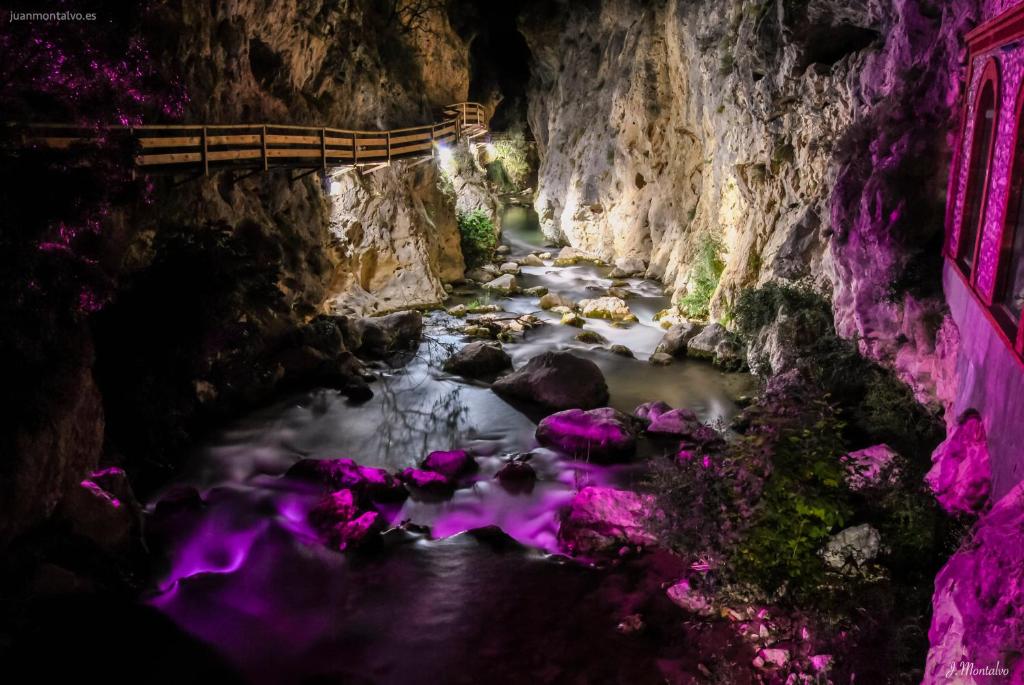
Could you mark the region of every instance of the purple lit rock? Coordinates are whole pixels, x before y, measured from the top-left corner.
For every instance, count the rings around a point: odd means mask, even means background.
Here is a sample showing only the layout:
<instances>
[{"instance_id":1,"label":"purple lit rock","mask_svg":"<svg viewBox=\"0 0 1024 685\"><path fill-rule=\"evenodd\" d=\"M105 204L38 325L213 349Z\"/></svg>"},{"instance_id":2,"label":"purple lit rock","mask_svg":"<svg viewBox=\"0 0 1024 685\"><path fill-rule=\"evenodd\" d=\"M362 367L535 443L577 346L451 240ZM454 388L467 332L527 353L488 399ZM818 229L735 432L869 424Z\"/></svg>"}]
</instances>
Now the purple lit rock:
<instances>
[{"instance_id":1,"label":"purple lit rock","mask_svg":"<svg viewBox=\"0 0 1024 685\"><path fill-rule=\"evenodd\" d=\"M61 504L60 511L62 517L70 523L73 532L86 538L108 551L128 551L135 542L141 543L141 527L142 511L132 491L125 472L116 466L95 471L68 492Z\"/></svg>"},{"instance_id":2,"label":"purple lit rock","mask_svg":"<svg viewBox=\"0 0 1024 685\"><path fill-rule=\"evenodd\" d=\"M532 402L552 410L559 410L573 408L589 409L605 405L609 398L608 388L600 369L592 362L567 352L545 352L534 357L522 368L509 374L498 380L492 385L492 390L504 398Z\"/></svg>"},{"instance_id":3,"label":"purple lit rock","mask_svg":"<svg viewBox=\"0 0 1024 685\"><path fill-rule=\"evenodd\" d=\"M694 590L688 580L684 579L669 587L666 593L668 597L673 603L689 612L702 615L709 615L713 612L710 600L702 594Z\"/></svg>"},{"instance_id":4,"label":"purple lit rock","mask_svg":"<svg viewBox=\"0 0 1024 685\"><path fill-rule=\"evenodd\" d=\"M1024 661L1021 657L1021 647L1024 643L1024 535L1024 484L1018 484L977 521L972 535L950 559L936 577L931 626L929 632L930 648L923 682L927 685L954 682L945 675L951 663L972 662L978 668L998 666L1006 670L1000 674L955 682L993 682L1024 683Z\"/></svg>"},{"instance_id":5,"label":"purple lit rock","mask_svg":"<svg viewBox=\"0 0 1024 685\"><path fill-rule=\"evenodd\" d=\"M640 405L634 410L633 415L640 419L644 420L648 422L652 421L662 414L671 411L672 407L666 403L661 401L644 403Z\"/></svg>"},{"instance_id":6,"label":"purple lit rock","mask_svg":"<svg viewBox=\"0 0 1024 685\"><path fill-rule=\"evenodd\" d=\"M874 488L897 485L900 476L899 455L887 445L882 444L851 452L840 458L846 470L846 481L851 490L858 492Z\"/></svg>"},{"instance_id":7,"label":"purple lit rock","mask_svg":"<svg viewBox=\"0 0 1024 685\"><path fill-rule=\"evenodd\" d=\"M925 480L944 509L949 512L976 513L982 510L987 503L991 484L990 462L984 425L980 416L972 411L961 416L959 423L945 441L936 448L932 455L933 468L925 475Z\"/></svg>"},{"instance_id":8,"label":"purple lit rock","mask_svg":"<svg viewBox=\"0 0 1024 685\"><path fill-rule=\"evenodd\" d=\"M682 437L693 435L702 425L695 413L688 409L675 409L659 414L652 420L646 429L649 433Z\"/></svg>"},{"instance_id":9,"label":"purple lit rock","mask_svg":"<svg viewBox=\"0 0 1024 685\"><path fill-rule=\"evenodd\" d=\"M477 464L473 457L463 450L456 450L452 451L439 451L431 452L421 464L421 468L426 471L430 471L444 476L448 479L453 479L476 470Z\"/></svg>"},{"instance_id":10,"label":"purple lit rock","mask_svg":"<svg viewBox=\"0 0 1024 685\"><path fill-rule=\"evenodd\" d=\"M536 436L539 443L580 459L608 461L631 456L635 450L635 436L631 418L627 415L612 408L607 407L588 411L572 408L544 418L537 427Z\"/></svg>"},{"instance_id":11,"label":"purple lit rock","mask_svg":"<svg viewBox=\"0 0 1024 685\"><path fill-rule=\"evenodd\" d=\"M309 459L301 459L286 472L285 477L317 482L333 490L352 489L365 493L374 499L383 500L403 499L407 493L399 480L385 470L373 467L362 466L350 459L331 459L327 460Z\"/></svg>"},{"instance_id":12,"label":"purple lit rock","mask_svg":"<svg viewBox=\"0 0 1024 685\"><path fill-rule=\"evenodd\" d=\"M328 494L308 514L308 521L323 537L326 544L338 550L345 550L365 541L373 533L380 529L381 520L377 512L371 511L360 512L357 503L357 497L351 490L344 489Z\"/></svg>"},{"instance_id":13,"label":"purple lit rock","mask_svg":"<svg viewBox=\"0 0 1024 685\"><path fill-rule=\"evenodd\" d=\"M558 534L560 546L570 554L582 556L619 552L623 547L641 547L654 544L656 539L649 529L649 524L660 515L653 496L613 488L590 486L576 494L562 518Z\"/></svg>"},{"instance_id":14,"label":"purple lit rock","mask_svg":"<svg viewBox=\"0 0 1024 685\"><path fill-rule=\"evenodd\" d=\"M450 495L454 489L454 483L447 477L437 472L408 468L399 473L399 477L406 485L423 492L436 495Z\"/></svg>"}]
</instances>

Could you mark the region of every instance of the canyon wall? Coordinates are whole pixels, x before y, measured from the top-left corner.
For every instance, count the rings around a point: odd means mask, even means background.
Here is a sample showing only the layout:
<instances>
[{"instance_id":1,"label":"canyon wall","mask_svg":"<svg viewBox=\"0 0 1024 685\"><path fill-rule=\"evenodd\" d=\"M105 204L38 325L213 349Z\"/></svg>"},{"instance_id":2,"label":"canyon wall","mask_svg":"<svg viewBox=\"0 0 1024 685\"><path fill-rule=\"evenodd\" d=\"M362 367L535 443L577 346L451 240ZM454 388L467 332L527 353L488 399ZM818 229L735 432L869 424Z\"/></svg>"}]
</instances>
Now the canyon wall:
<instances>
[{"instance_id":1,"label":"canyon wall","mask_svg":"<svg viewBox=\"0 0 1024 685\"><path fill-rule=\"evenodd\" d=\"M691 266L705 234L723 241L725 269L711 304L712 317L726 318L741 289L777 279L810 283L832 297L839 333L860 339L863 351L895 367L923 399L950 402L955 335L944 322L940 293L940 252L948 153L964 59L963 34L978 18L974 1L934 3L911 0L849 0L689 2L667 0L653 3L618 2L565 3L527 16L522 25L536 63L531 88L530 123L541 150L539 191L535 203L546 235L603 257L636 256L649 261L649 274L662 279L678 298L691 287Z\"/></svg>"}]
</instances>

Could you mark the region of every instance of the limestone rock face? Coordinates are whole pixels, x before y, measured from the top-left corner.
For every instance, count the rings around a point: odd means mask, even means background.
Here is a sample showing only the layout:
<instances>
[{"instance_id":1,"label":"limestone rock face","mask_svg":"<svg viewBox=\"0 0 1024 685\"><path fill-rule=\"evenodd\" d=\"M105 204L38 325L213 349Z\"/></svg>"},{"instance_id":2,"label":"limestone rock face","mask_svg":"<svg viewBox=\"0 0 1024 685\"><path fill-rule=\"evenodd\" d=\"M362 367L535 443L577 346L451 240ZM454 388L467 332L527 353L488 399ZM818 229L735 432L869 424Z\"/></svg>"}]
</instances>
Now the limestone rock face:
<instances>
[{"instance_id":1,"label":"limestone rock face","mask_svg":"<svg viewBox=\"0 0 1024 685\"><path fill-rule=\"evenodd\" d=\"M991 485L991 469L983 420L976 414L971 413L962 417L945 441L936 448L932 455L933 468L926 474L925 479L943 508L950 512L963 513L978 513L987 503Z\"/></svg>"},{"instance_id":2,"label":"limestone rock face","mask_svg":"<svg viewBox=\"0 0 1024 685\"><path fill-rule=\"evenodd\" d=\"M594 3L565 3L557 10L529 14L521 25L536 63L530 86L529 119L542 158L535 205L545 235L609 262L627 256L648 261L647 275L662 279L677 298L688 292L701 235L714 234L725 244L725 270L711 304L712 319L720 317L734 304L739 290L773 279L806 280L832 293L839 333L864 340L864 352L892 366L924 397L933 396L944 372L928 362L937 348L934 321L942 318L939 301L903 293L887 297L891 285L914 270L932 237L941 235L946 164L943 160L960 78L963 33L976 20L977 2L957 0L927 6L911 0L814 0L810 2L754 4L743 0L664 0L660 2L605 0ZM926 277L933 284L940 280L937 272Z\"/></svg>"}]
</instances>

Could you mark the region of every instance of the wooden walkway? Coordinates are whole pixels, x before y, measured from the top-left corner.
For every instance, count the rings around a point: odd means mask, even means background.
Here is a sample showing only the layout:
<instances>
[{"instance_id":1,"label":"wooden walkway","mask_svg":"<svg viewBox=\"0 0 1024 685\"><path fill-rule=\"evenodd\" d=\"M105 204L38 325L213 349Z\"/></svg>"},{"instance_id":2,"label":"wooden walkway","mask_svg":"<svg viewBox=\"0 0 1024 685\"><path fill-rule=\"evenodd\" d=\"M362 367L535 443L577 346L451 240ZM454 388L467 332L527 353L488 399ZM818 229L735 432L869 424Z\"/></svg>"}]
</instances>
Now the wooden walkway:
<instances>
[{"instance_id":1,"label":"wooden walkway","mask_svg":"<svg viewBox=\"0 0 1024 685\"><path fill-rule=\"evenodd\" d=\"M275 169L306 169L309 173L342 167L374 170L389 165L392 161L433 157L438 143L455 143L463 137L476 138L488 132L484 107L477 103L467 102L445 106L440 122L416 127L379 131L364 131L319 127L261 124L203 125L152 125L110 130L129 135L135 144L134 168L141 173L205 174L228 169L263 171ZM95 131L62 125L34 125L23 129L20 144L26 148L69 149L96 144Z\"/></svg>"}]
</instances>

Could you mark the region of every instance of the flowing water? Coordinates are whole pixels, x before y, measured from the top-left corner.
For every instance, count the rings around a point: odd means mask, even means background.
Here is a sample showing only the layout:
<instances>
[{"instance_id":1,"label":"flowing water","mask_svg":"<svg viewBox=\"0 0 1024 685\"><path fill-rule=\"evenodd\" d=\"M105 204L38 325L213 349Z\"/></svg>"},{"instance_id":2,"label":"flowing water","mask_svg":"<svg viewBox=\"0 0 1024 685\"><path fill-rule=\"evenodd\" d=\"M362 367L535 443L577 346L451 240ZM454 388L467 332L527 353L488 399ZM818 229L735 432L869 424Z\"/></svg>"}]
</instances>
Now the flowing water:
<instances>
[{"instance_id":1,"label":"flowing water","mask_svg":"<svg viewBox=\"0 0 1024 685\"><path fill-rule=\"evenodd\" d=\"M452 347L464 343L457 320L440 311L429 316L427 338L407 365L383 369L371 400L358 406L327 389L298 395L239 419L194 451L181 482L198 488L204 505L177 511L154 538L166 565L149 601L187 632L208 643L251 682L434 683L573 682L662 682L675 670L685 670L699 636L657 627L680 621L682 614L667 602L662 586L680 574L679 561L658 552L597 569L557 555L557 515L583 484L627 485L641 476L639 464L602 467L572 461L535 445L535 422L481 385L445 374L440 367ZM573 340L579 329L558 325L558 316L538 311L535 297L494 298L509 313L535 312L550 324L526 332L524 340L505 346L517 367L546 349L569 349L596 362L607 378L613 406L628 412L641 402L657 400L691 409L708 422L726 421L737 411L733 399L751 389L751 379L692 361L659 368L645 362L664 333L651 318L669 303L657 282L629 278L630 307L641 321L626 329L589 319L586 327L634 351L636 360ZM445 501L410 499L386 514L392 526L379 549L339 553L324 547L305 520L319 493L280 476L299 459L349 457L360 463L395 470L415 465L431 450L470 448L481 466L472 484ZM541 285L575 300L602 295L610 284L607 267L524 267L520 286ZM539 478L532 491L512 494L492 479L508 455L529 452ZM514 256L541 249L540 233L506 227L505 240ZM648 629L635 633L617 628L628 615L643 613ZM487 298L466 293L452 302Z\"/></svg>"}]
</instances>

